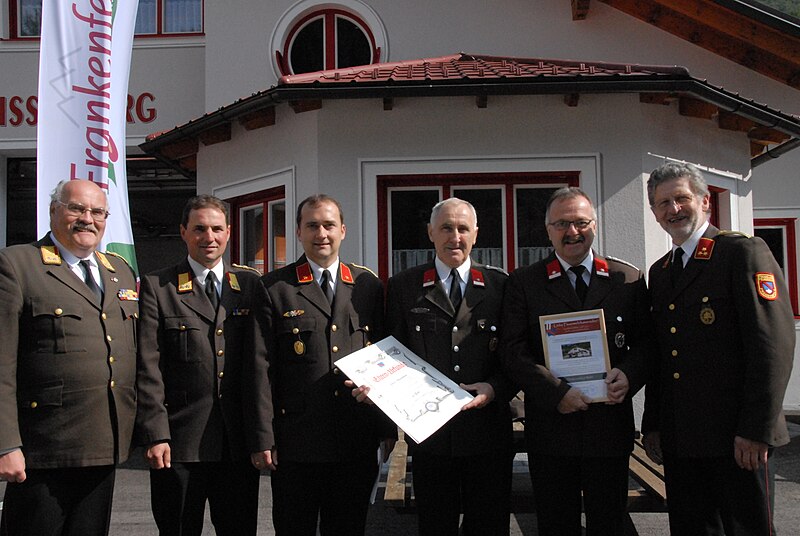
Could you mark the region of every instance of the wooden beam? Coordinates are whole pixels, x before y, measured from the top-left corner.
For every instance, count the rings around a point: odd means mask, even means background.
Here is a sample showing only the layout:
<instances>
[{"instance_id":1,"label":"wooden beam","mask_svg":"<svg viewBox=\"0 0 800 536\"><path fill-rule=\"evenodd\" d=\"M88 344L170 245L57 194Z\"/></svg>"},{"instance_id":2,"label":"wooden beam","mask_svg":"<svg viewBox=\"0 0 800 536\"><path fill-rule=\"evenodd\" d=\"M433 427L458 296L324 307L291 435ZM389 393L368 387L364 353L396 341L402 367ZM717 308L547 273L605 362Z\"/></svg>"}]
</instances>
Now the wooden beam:
<instances>
[{"instance_id":1,"label":"wooden beam","mask_svg":"<svg viewBox=\"0 0 800 536\"><path fill-rule=\"evenodd\" d=\"M572 0L572 20L585 20L588 14L589 9L590 5L590 0Z\"/></svg>"},{"instance_id":2,"label":"wooden beam","mask_svg":"<svg viewBox=\"0 0 800 536\"><path fill-rule=\"evenodd\" d=\"M572 107L577 107L579 100L579 94L577 93L570 93L572 94L568 94L564 95L564 101L567 106Z\"/></svg>"},{"instance_id":3,"label":"wooden beam","mask_svg":"<svg viewBox=\"0 0 800 536\"><path fill-rule=\"evenodd\" d=\"M483 109L487 108L488 104L488 96L486 95L479 95L477 96L476 97L476 106L481 109Z\"/></svg>"},{"instance_id":4,"label":"wooden beam","mask_svg":"<svg viewBox=\"0 0 800 536\"><path fill-rule=\"evenodd\" d=\"M197 153L199 148L198 138L187 138L164 146L159 149L160 154L165 157L172 160L176 160L188 155L193 155Z\"/></svg>"},{"instance_id":5,"label":"wooden beam","mask_svg":"<svg viewBox=\"0 0 800 536\"><path fill-rule=\"evenodd\" d=\"M679 113L684 116L697 118L710 119L718 113L718 108L716 105L692 98L688 97L679 97Z\"/></svg>"},{"instance_id":6,"label":"wooden beam","mask_svg":"<svg viewBox=\"0 0 800 536\"><path fill-rule=\"evenodd\" d=\"M771 128L763 126L758 126L748 131L748 138L757 143L761 143L762 145L776 143L774 144L785 142L789 137L789 135Z\"/></svg>"},{"instance_id":7,"label":"wooden beam","mask_svg":"<svg viewBox=\"0 0 800 536\"><path fill-rule=\"evenodd\" d=\"M652 104L669 105L673 102L677 100L677 96L667 93L639 93L639 99L641 103Z\"/></svg>"},{"instance_id":8,"label":"wooden beam","mask_svg":"<svg viewBox=\"0 0 800 536\"><path fill-rule=\"evenodd\" d=\"M756 126L755 122L728 111L720 110L718 117L718 126L722 129L744 132L748 132Z\"/></svg>"},{"instance_id":9,"label":"wooden beam","mask_svg":"<svg viewBox=\"0 0 800 536\"><path fill-rule=\"evenodd\" d=\"M275 125L276 121L275 106L271 106L266 108L254 111L243 115L238 118L239 122L245 129L249 131L269 126Z\"/></svg>"},{"instance_id":10,"label":"wooden beam","mask_svg":"<svg viewBox=\"0 0 800 536\"><path fill-rule=\"evenodd\" d=\"M785 54L782 48L772 46L761 48L748 39L731 35L706 24L703 19L692 17L669 8L663 0L600 0L615 8L694 44L746 67L758 73L796 88L800 88L800 55ZM736 15L731 15L729 19L735 19ZM715 10L720 8L714 3Z\"/></svg>"},{"instance_id":11,"label":"wooden beam","mask_svg":"<svg viewBox=\"0 0 800 536\"><path fill-rule=\"evenodd\" d=\"M231 126L230 122L225 122L214 127L200 132L198 136L199 140L206 146L231 140Z\"/></svg>"},{"instance_id":12,"label":"wooden beam","mask_svg":"<svg viewBox=\"0 0 800 536\"><path fill-rule=\"evenodd\" d=\"M181 168L189 171L192 173L196 173L197 169L197 157L196 152L195 154L179 159L178 163Z\"/></svg>"},{"instance_id":13,"label":"wooden beam","mask_svg":"<svg viewBox=\"0 0 800 536\"><path fill-rule=\"evenodd\" d=\"M322 105L322 99L306 99L304 100L294 101L290 101L290 105L295 113L300 113L317 110L321 109Z\"/></svg>"},{"instance_id":14,"label":"wooden beam","mask_svg":"<svg viewBox=\"0 0 800 536\"><path fill-rule=\"evenodd\" d=\"M750 143L750 152L751 158L759 155L763 153L767 146L752 141Z\"/></svg>"},{"instance_id":15,"label":"wooden beam","mask_svg":"<svg viewBox=\"0 0 800 536\"><path fill-rule=\"evenodd\" d=\"M383 110L386 111L391 111L393 108L394 102L394 98L390 97L384 97L383 100Z\"/></svg>"}]
</instances>

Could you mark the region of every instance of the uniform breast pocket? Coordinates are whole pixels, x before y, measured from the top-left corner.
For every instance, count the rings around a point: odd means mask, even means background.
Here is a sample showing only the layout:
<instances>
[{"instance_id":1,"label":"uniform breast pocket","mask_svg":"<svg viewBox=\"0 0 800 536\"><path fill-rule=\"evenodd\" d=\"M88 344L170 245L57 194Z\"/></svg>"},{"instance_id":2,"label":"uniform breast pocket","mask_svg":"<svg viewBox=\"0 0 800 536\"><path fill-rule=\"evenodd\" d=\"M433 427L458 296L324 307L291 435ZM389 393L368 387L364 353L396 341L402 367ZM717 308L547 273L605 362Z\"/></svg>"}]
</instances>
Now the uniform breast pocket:
<instances>
[{"instance_id":1,"label":"uniform breast pocket","mask_svg":"<svg viewBox=\"0 0 800 536\"><path fill-rule=\"evenodd\" d=\"M86 333L82 330L81 322L84 316L84 312L77 304L77 300L72 300L73 303L34 299L31 303L33 342L37 353L62 353L85 352L86 348L84 342Z\"/></svg>"},{"instance_id":2,"label":"uniform breast pocket","mask_svg":"<svg viewBox=\"0 0 800 536\"><path fill-rule=\"evenodd\" d=\"M499 336L500 326L499 321L495 318L481 318L476 319L474 328L476 333L482 338L482 344L486 344L490 352L494 352L497 348L499 344Z\"/></svg>"},{"instance_id":3,"label":"uniform breast pocket","mask_svg":"<svg viewBox=\"0 0 800 536\"><path fill-rule=\"evenodd\" d=\"M294 355L298 357L302 357L314 351L311 347L313 334L317 328L316 318L308 317L301 317L284 318L278 328L279 343L282 349L281 355Z\"/></svg>"},{"instance_id":4,"label":"uniform breast pocket","mask_svg":"<svg viewBox=\"0 0 800 536\"><path fill-rule=\"evenodd\" d=\"M168 354L180 362L198 362L202 360L203 356L203 340L207 335L207 325L198 317L187 316L185 317L167 317L164 321L164 327L166 342L168 349Z\"/></svg>"}]
</instances>

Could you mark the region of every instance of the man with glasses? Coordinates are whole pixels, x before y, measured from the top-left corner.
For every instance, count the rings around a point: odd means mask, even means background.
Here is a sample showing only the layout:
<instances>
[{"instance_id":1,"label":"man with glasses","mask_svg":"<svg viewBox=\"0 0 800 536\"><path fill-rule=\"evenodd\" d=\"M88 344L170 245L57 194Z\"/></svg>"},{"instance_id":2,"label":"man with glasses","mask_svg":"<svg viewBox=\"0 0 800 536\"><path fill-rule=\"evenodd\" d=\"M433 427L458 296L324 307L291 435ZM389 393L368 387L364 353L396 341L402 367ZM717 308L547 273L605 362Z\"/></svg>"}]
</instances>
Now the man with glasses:
<instances>
[{"instance_id":1,"label":"man with glasses","mask_svg":"<svg viewBox=\"0 0 800 536\"><path fill-rule=\"evenodd\" d=\"M658 463L664 462L671 534L767 535L772 533L773 475L768 462L773 448L788 443L787 429L781 408L792 366L795 340L795 325L783 273L766 244L759 238L721 230L709 224L710 198L708 187L700 171L690 164L666 163L652 172L647 184L649 201L656 219L672 239L672 250L651 266L649 274L654 322L658 338L659 373L647 389L642 427L648 455Z\"/></svg>"},{"instance_id":2,"label":"man with glasses","mask_svg":"<svg viewBox=\"0 0 800 536\"><path fill-rule=\"evenodd\" d=\"M502 356L506 375L518 383L525 393L525 434L536 507L539 534L546 536L577 536L581 534L581 498L586 516L586 533L594 535L617 536L625 532L628 479L628 459L633 447L634 425L631 398L646 380L650 370L649 345L649 306L645 281L641 272L624 261L598 255L592 248L597 226L595 210L587 194L578 188L566 187L556 191L548 201L545 219L548 235L555 250L548 258L513 272L506 287L504 303ZM563 379L556 378L546 369L539 316L575 312L602 308L604 313L611 368L605 379L608 393L608 403L593 403L589 397Z\"/></svg>"},{"instance_id":3,"label":"man with glasses","mask_svg":"<svg viewBox=\"0 0 800 536\"><path fill-rule=\"evenodd\" d=\"M128 457L134 423L136 353L135 338L138 307L135 274L121 258L96 251L105 230L108 214L106 194L94 183L85 180L61 181L50 196L50 233L34 244L12 246L0 251L0 439L0 479L7 481L0 531L4 536L35 535L71 535L92 536L108 534L116 465Z\"/></svg>"}]
</instances>

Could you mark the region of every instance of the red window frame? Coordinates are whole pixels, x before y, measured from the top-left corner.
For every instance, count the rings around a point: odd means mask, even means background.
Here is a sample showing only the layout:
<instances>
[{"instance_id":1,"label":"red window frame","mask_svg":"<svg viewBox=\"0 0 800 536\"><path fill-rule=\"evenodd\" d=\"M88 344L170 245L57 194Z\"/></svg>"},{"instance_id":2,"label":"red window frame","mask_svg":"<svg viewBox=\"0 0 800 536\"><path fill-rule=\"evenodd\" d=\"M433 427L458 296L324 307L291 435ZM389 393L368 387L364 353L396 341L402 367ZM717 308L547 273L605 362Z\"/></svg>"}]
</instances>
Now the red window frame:
<instances>
[{"instance_id":1,"label":"red window frame","mask_svg":"<svg viewBox=\"0 0 800 536\"><path fill-rule=\"evenodd\" d=\"M793 313L797 318L800 314L798 307L798 289L797 254L797 247L795 227L797 218L755 218L753 221L755 227L779 227L783 229L786 243L786 256L785 277L789 291Z\"/></svg>"},{"instance_id":2,"label":"red window frame","mask_svg":"<svg viewBox=\"0 0 800 536\"><path fill-rule=\"evenodd\" d=\"M306 15L296 22L288 33L281 51L276 51L277 60L282 75L294 74L289 66L290 49L298 32L303 29L307 22L313 19L324 17L325 56L323 64L325 70L337 68L336 60L337 54L336 17L343 17L351 20L365 31L371 48L371 64L380 62L381 49L377 46L374 34L371 29L362 18L348 11L332 8L316 10Z\"/></svg>"},{"instance_id":3,"label":"red window frame","mask_svg":"<svg viewBox=\"0 0 800 536\"><path fill-rule=\"evenodd\" d=\"M271 256L271 248L269 228L269 204L274 201L285 200L285 190L283 185L265 190L231 198L225 200L230 206L231 234L232 238L230 242L232 263L245 264L240 256L241 252L240 237L240 209L251 207L261 204L263 208L262 236L263 240L262 245L264 253L265 267L265 274L269 271L269 260ZM288 213L285 227L287 231L287 242L290 227Z\"/></svg>"},{"instance_id":4,"label":"red window frame","mask_svg":"<svg viewBox=\"0 0 800 536\"><path fill-rule=\"evenodd\" d=\"M388 189L396 187L441 187L443 200L451 197L451 190L456 187L480 185L495 186L504 186L506 216L505 221L507 242L505 246L506 250L506 264L511 271L516 264L515 235L514 231L516 218L514 199L514 185L564 183L570 186L579 186L580 171L562 171L560 172L520 172L498 173L461 173L394 175L378 175L377 180L377 201L379 218L378 225L378 268L380 277L385 283L388 279L389 267L389 252Z\"/></svg>"}]
</instances>

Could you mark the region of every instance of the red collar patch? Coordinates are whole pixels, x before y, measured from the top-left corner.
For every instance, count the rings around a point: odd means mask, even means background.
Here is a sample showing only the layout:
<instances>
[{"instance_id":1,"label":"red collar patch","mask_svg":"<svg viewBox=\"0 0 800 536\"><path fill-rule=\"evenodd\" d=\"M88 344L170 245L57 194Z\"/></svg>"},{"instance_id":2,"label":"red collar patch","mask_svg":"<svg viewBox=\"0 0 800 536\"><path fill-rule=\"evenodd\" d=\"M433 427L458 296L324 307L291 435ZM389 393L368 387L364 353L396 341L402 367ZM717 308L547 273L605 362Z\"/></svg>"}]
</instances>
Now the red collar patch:
<instances>
[{"instance_id":1,"label":"red collar patch","mask_svg":"<svg viewBox=\"0 0 800 536\"><path fill-rule=\"evenodd\" d=\"M610 277L609 268L608 262L604 259L598 257L594 257L594 265L595 271L598 276L605 277Z\"/></svg>"},{"instance_id":2,"label":"red collar patch","mask_svg":"<svg viewBox=\"0 0 800 536\"><path fill-rule=\"evenodd\" d=\"M694 258L700 260L708 260L711 258L715 242L713 239L707 238L700 238L698 245L695 251Z\"/></svg>"},{"instance_id":3,"label":"red collar patch","mask_svg":"<svg viewBox=\"0 0 800 536\"><path fill-rule=\"evenodd\" d=\"M483 275L479 270L472 268L470 271L470 273L474 286L485 287L485 283Z\"/></svg>"},{"instance_id":4,"label":"red collar patch","mask_svg":"<svg viewBox=\"0 0 800 536\"><path fill-rule=\"evenodd\" d=\"M348 284L354 284L354 280L351 271L347 265L341 262L340 263L340 271L341 281Z\"/></svg>"},{"instance_id":5,"label":"red collar patch","mask_svg":"<svg viewBox=\"0 0 800 536\"><path fill-rule=\"evenodd\" d=\"M436 269L430 269L425 271L423 277L423 288L431 286L435 284L436 278Z\"/></svg>"},{"instance_id":6,"label":"red collar patch","mask_svg":"<svg viewBox=\"0 0 800 536\"><path fill-rule=\"evenodd\" d=\"M562 271L560 263L558 259L554 259L554 260L547 264L546 268L548 277L551 280L562 276Z\"/></svg>"},{"instance_id":7,"label":"red collar patch","mask_svg":"<svg viewBox=\"0 0 800 536\"><path fill-rule=\"evenodd\" d=\"M305 263L296 267L296 272L298 283L309 283L313 281L313 277L311 268L308 263Z\"/></svg>"}]
</instances>

